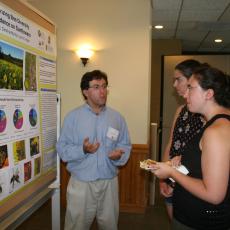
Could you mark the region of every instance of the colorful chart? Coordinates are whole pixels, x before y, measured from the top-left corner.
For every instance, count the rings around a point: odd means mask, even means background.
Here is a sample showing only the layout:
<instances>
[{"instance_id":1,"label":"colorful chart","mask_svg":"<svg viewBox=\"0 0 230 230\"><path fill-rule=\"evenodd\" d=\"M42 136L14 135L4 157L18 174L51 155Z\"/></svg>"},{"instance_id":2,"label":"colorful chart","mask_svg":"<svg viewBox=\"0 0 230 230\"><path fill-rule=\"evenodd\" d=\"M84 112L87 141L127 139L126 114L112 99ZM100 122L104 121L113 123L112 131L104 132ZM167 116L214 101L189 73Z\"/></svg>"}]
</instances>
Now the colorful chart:
<instances>
[{"instance_id":1,"label":"colorful chart","mask_svg":"<svg viewBox=\"0 0 230 230\"><path fill-rule=\"evenodd\" d=\"M7 121L5 113L3 110L0 110L0 133L4 131L5 130Z\"/></svg>"},{"instance_id":2,"label":"colorful chart","mask_svg":"<svg viewBox=\"0 0 230 230\"><path fill-rule=\"evenodd\" d=\"M16 129L20 129L22 127L23 123L23 115L20 109L16 109L13 116L13 122Z\"/></svg>"},{"instance_id":3,"label":"colorful chart","mask_svg":"<svg viewBox=\"0 0 230 230\"><path fill-rule=\"evenodd\" d=\"M32 127L36 126L37 122L37 113L35 109L33 108L32 108L29 113L29 121Z\"/></svg>"}]
</instances>

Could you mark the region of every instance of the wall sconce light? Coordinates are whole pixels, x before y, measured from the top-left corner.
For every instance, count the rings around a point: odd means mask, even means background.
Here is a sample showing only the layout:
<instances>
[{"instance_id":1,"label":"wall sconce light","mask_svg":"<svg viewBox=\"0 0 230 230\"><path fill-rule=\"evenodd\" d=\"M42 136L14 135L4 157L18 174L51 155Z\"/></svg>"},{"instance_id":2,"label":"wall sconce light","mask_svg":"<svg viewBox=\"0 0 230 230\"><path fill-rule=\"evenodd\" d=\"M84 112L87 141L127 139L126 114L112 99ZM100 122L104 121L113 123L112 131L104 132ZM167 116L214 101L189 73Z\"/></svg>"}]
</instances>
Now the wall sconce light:
<instances>
[{"instance_id":1,"label":"wall sconce light","mask_svg":"<svg viewBox=\"0 0 230 230\"><path fill-rule=\"evenodd\" d=\"M92 57L93 53L94 53L93 50L92 50L88 48L82 48L78 50L77 49L76 53L81 60L84 66L86 65L90 57Z\"/></svg>"}]
</instances>

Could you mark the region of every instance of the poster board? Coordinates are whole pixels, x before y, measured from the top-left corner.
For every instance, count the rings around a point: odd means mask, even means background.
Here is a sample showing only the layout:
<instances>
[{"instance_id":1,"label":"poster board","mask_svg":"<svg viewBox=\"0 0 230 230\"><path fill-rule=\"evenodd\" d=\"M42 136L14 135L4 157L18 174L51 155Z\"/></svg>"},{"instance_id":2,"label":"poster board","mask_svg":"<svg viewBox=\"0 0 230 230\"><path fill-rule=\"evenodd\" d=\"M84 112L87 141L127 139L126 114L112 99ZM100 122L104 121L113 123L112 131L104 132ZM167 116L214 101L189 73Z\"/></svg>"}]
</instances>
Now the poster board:
<instances>
[{"instance_id":1,"label":"poster board","mask_svg":"<svg viewBox=\"0 0 230 230\"><path fill-rule=\"evenodd\" d=\"M0 223L4 222L4 219L8 217L21 208L25 207L37 196L46 196L52 192L48 187L56 178L57 166L57 160L55 146L57 135L57 110L56 87L56 29L53 23L34 9L17 0L0 0Z\"/></svg>"}]
</instances>

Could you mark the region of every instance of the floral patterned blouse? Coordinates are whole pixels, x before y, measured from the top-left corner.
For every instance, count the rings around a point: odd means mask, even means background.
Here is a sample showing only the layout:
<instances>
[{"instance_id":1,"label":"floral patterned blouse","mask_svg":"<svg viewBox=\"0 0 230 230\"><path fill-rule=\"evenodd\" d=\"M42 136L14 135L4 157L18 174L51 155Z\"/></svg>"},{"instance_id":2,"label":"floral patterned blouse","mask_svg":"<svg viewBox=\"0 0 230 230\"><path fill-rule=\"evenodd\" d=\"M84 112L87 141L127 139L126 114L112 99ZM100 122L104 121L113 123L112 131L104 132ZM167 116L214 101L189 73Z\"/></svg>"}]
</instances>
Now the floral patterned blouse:
<instances>
[{"instance_id":1,"label":"floral patterned blouse","mask_svg":"<svg viewBox=\"0 0 230 230\"><path fill-rule=\"evenodd\" d=\"M186 104L182 109L176 121L173 133L172 145L171 146L169 156L170 154L170 158L173 158L175 156L182 155L185 147L188 142L200 132L205 123L204 117L200 114L194 113L192 113L188 110Z\"/></svg>"}]
</instances>

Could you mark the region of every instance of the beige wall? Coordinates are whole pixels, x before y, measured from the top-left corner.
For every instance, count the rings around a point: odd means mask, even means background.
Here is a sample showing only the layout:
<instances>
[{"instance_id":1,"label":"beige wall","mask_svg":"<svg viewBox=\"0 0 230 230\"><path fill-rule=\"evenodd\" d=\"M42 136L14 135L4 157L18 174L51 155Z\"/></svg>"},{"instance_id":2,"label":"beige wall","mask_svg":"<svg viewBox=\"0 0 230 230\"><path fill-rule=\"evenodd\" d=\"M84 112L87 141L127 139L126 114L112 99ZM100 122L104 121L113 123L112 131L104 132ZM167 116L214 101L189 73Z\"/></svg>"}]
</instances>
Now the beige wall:
<instances>
[{"instance_id":1,"label":"beige wall","mask_svg":"<svg viewBox=\"0 0 230 230\"><path fill-rule=\"evenodd\" d=\"M146 144L148 140L150 113L150 65L151 43L151 31L150 27L151 15L151 9L149 0L68 0L28 0L29 3L46 15L57 25L57 38L58 50L57 71L58 91L61 92L62 100L61 114L63 119L67 112L83 103L82 97L79 88L80 78L86 71L90 71L94 69L100 69L104 71L108 74L111 87L109 93L108 104L122 113L125 117L129 127L132 143L141 144ZM90 43L96 51L89 63L85 68L72 51L85 43Z\"/></svg>"},{"instance_id":2,"label":"beige wall","mask_svg":"<svg viewBox=\"0 0 230 230\"><path fill-rule=\"evenodd\" d=\"M157 39L159 40L152 40L152 57L151 84L151 122L157 123L159 126L160 118L160 111L161 91L161 60L163 55L177 55L181 54L182 50L181 41L179 40L174 39L170 40L163 40Z\"/></svg>"}]
</instances>

